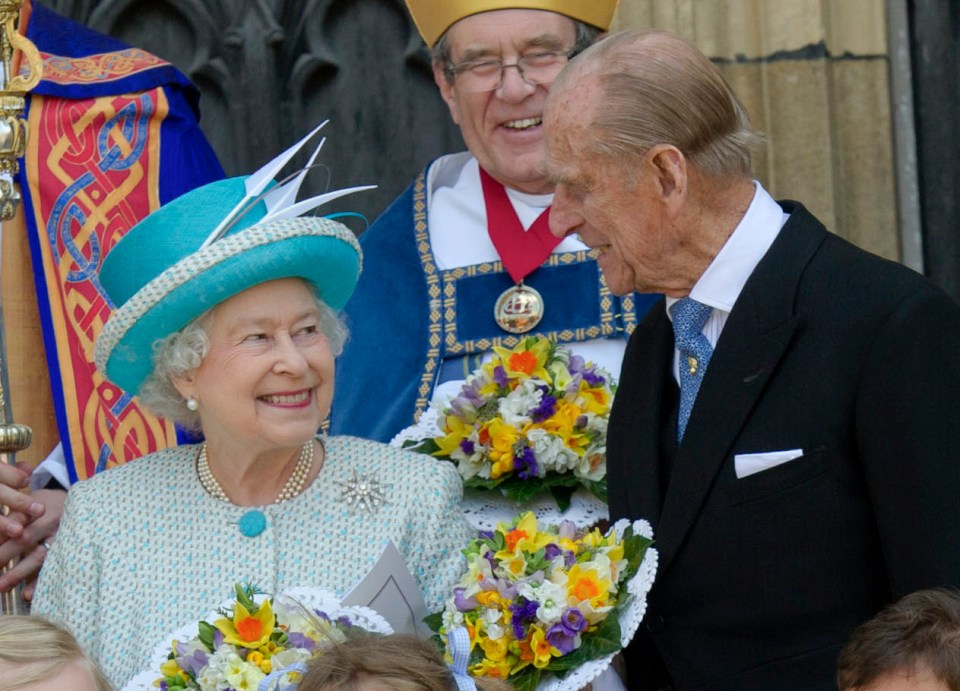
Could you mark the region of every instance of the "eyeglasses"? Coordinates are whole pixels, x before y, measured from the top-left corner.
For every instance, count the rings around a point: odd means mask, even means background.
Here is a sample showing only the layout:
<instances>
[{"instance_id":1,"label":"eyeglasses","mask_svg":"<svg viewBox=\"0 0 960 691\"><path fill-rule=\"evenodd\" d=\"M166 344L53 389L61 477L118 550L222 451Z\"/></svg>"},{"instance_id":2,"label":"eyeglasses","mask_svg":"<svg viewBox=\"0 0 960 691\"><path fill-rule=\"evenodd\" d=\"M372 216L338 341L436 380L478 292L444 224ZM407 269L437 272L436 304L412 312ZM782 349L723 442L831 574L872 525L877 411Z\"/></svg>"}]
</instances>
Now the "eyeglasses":
<instances>
[{"instance_id":1,"label":"eyeglasses","mask_svg":"<svg viewBox=\"0 0 960 691\"><path fill-rule=\"evenodd\" d=\"M502 85L506 68L515 67L524 83L536 86L551 83L570 59L575 55L576 51L568 52L540 52L523 55L514 63L505 64L500 60L491 60L469 61L447 66L445 71L450 78L455 79L459 88L467 92L481 92L494 91Z\"/></svg>"}]
</instances>

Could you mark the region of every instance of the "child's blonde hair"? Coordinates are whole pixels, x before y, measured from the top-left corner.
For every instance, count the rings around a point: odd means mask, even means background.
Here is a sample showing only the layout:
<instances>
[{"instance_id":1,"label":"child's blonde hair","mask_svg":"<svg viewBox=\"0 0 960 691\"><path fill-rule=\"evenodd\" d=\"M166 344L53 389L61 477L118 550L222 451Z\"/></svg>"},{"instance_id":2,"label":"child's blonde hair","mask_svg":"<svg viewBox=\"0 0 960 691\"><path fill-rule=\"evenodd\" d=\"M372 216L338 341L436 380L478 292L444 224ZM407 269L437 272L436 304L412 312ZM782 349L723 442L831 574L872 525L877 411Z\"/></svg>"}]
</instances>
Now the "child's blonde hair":
<instances>
[{"instance_id":1,"label":"child's blonde hair","mask_svg":"<svg viewBox=\"0 0 960 691\"><path fill-rule=\"evenodd\" d=\"M0 617L0 685L0 691L12 691L31 684L55 678L69 663L76 662L89 670L94 679L98 691L113 691L112 687L103 674L85 654L71 633L47 620L37 616L5 615Z\"/></svg>"}]
</instances>

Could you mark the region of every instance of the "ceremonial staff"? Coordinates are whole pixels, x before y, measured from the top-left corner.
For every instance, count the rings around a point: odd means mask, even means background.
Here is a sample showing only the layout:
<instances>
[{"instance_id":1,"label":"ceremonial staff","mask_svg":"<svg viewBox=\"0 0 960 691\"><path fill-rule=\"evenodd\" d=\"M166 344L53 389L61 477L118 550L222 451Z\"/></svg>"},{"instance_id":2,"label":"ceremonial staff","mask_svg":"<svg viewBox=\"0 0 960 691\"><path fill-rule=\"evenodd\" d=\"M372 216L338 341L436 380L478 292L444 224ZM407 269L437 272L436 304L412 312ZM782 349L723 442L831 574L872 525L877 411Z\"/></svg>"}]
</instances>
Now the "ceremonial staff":
<instances>
[{"instance_id":1,"label":"ceremonial staff","mask_svg":"<svg viewBox=\"0 0 960 691\"><path fill-rule=\"evenodd\" d=\"M2 67L0 71L0 238L4 223L14 218L20 198L14 184L14 177L19 169L18 159L23 156L28 135L26 122L22 119L25 103L25 94L39 82L41 77L41 61L36 46L17 32L22 0L0 0L0 63ZM15 453L28 447L31 441L32 432L28 426L14 423L9 396L9 384L2 302L0 302L0 456L3 462L15 464ZM27 610L18 586L14 591L3 596L2 609L4 613L17 613ZM18 75L18 66L21 59L26 61L28 69ZM3 565L4 570L12 565Z\"/></svg>"}]
</instances>

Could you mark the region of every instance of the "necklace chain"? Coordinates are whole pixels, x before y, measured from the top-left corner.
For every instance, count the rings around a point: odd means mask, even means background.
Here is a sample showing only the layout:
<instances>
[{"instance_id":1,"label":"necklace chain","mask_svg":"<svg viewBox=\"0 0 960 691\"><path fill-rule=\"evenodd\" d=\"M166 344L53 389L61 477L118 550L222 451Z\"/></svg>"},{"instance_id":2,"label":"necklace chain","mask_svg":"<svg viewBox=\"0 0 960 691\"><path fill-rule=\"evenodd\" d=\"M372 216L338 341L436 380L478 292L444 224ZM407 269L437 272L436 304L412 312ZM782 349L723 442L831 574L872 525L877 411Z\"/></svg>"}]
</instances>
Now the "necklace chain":
<instances>
[{"instance_id":1,"label":"necklace chain","mask_svg":"<svg viewBox=\"0 0 960 691\"><path fill-rule=\"evenodd\" d=\"M282 503L299 495L303 489L313 464L314 450L314 444L312 438L304 444L300 452L296 466L277 496L274 503ZM197 473L199 481L207 493L215 498L227 502L231 501L212 472L207 459L207 445L205 441L201 446L197 459Z\"/></svg>"}]
</instances>

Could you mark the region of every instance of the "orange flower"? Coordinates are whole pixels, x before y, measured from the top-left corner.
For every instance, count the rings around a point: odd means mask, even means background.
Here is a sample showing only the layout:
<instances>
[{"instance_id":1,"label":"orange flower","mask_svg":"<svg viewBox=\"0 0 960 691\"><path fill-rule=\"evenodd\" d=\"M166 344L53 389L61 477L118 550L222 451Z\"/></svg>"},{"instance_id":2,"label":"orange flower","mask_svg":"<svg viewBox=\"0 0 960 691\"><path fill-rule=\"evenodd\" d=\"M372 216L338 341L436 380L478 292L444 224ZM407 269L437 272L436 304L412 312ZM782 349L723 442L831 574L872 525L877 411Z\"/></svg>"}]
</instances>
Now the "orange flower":
<instances>
[{"instance_id":1,"label":"orange flower","mask_svg":"<svg viewBox=\"0 0 960 691\"><path fill-rule=\"evenodd\" d=\"M520 372L529 375L537 368L538 364L537 357L533 352L527 350L525 351L512 353L509 358L508 366L511 371Z\"/></svg>"}]
</instances>

